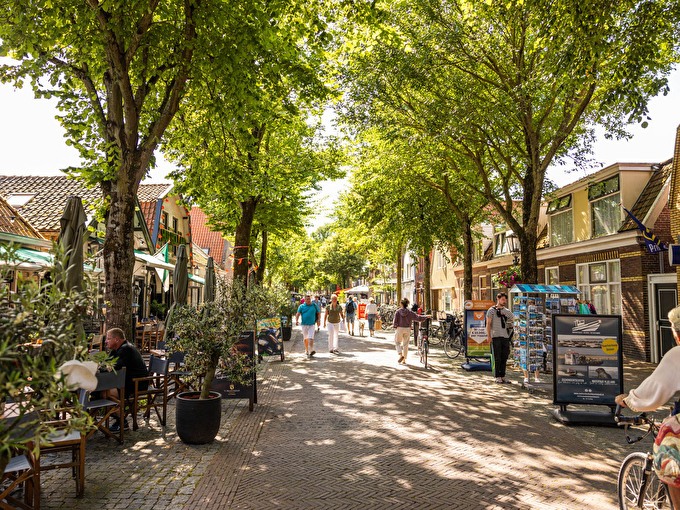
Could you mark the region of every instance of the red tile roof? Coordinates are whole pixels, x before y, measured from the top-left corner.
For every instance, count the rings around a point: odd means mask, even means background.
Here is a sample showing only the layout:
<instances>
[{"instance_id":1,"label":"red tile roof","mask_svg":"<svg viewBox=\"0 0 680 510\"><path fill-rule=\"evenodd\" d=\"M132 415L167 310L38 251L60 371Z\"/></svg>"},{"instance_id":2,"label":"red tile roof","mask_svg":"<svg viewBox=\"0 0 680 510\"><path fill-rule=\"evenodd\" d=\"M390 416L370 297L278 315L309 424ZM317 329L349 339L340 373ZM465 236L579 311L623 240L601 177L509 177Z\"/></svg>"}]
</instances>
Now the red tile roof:
<instances>
[{"instance_id":1,"label":"red tile roof","mask_svg":"<svg viewBox=\"0 0 680 510\"><path fill-rule=\"evenodd\" d=\"M13 208L0 195L0 232L31 238L43 240L45 238L27 221Z\"/></svg>"},{"instance_id":2,"label":"red tile roof","mask_svg":"<svg viewBox=\"0 0 680 510\"><path fill-rule=\"evenodd\" d=\"M86 211L101 199L101 191L97 188L87 188L83 183L65 176L0 176L0 193L5 199L14 194L30 194L34 196L21 207L16 208L27 221L36 229L42 232L49 231L58 231L60 227L60 219L69 196L74 195L81 197Z\"/></svg>"},{"instance_id":3,"label":"red tile roof","mask_svg":"<svg viewBox=\"0 0 680 510\"><path fill-rule=\"evenodd\" d=\"M213 257L216 264L224 267L224 263L227 255L227 250L229 242L223 238L221 233L212 231L208 223L208 219L200 207L193 206L190 213L191 221L192 241L201 248L207 252L209 256Z\"/></svg>"}]
</instances>

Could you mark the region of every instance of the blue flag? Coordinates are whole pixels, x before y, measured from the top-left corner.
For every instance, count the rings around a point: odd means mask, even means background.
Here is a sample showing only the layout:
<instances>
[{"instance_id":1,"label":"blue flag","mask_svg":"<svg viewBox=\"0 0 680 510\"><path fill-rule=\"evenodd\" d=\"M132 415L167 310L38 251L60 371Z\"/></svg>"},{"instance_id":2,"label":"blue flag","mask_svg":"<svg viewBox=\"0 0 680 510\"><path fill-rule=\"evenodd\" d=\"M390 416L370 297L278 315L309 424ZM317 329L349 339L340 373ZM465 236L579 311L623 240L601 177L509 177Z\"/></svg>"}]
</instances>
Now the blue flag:
<instances>
[{"instance_id":1,"label":"blue flag","mask_svg":"<svg viewBox=\"0 0 680 510\"><path fill-rule=\"evenodd\" d=\"M638 228L642 233L647 249L649 253L656 253L668 250L667 244L663 242L649 229L640 221L628 210L625 207L624 210L630 217L638 226Z\"/></svg>"}]
</instances>

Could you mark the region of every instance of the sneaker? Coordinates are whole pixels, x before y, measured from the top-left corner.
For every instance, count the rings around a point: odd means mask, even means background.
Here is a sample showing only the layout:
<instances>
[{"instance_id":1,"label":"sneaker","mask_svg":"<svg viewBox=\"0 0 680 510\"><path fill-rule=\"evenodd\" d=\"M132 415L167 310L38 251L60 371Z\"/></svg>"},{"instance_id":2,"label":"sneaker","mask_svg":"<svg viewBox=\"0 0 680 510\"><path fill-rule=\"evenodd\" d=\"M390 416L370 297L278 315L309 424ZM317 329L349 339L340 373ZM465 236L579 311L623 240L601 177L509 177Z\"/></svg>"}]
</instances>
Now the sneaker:
<instances>
[{"instance_id":1,"label":"sneaker","mask_svg":"<svg viewBox=\"0 0 680 510\"><path fill-rule=\"evenodd\" d=\"M401 364L404 360L404 356L403 355L399 355L398 362L399 363Z\"/></svg>"},{"instance_id":2,"label":"sneaker","mask_svg":"<svg viewBox=\"0 0 680 510\"><path fill-rule=\"evenodd\" d=\"M310 358L314 356L316 353L316 351L312 350L309 355Z\"/></svg>"},{"instance_id":3,"label":"sneaker","mask_svg":"<svg viewBox=\"0 0 680 510\"><path fill-rule=\"evenodd\" d=\"M500 377L496 377L495 382L499 384L502 384L504 382L502 378Z\"/></svg>"},{"instance_id":4,"label":"sneaker","mask_svg":"<svg viewBox=\"0 0 680 510\"><path fill-rule=\"evenodd\" d=\"M537 377L535 377L534 382L536 383L540 383L540 379Z\"/></svg>"},{"instance_id":5,"label":"sneaker","mask_svg":"<svg viewBox=\"0 0 680 510\"><path fill-rule=\"evenodd\" d=\"M529 383L529 379L525 377L523 380L523 384L527 384Z\"/></svg>"},{"instance_id":6,"label":"sneaker","mask_svg":"<svg viewBox=\"0 0 680 510\"><path fill-rule=\"evenodd\" d=\"M334 349L332 352L337 355L341 354L340 353L338 349Z\"/></svg>"}]
</instances>

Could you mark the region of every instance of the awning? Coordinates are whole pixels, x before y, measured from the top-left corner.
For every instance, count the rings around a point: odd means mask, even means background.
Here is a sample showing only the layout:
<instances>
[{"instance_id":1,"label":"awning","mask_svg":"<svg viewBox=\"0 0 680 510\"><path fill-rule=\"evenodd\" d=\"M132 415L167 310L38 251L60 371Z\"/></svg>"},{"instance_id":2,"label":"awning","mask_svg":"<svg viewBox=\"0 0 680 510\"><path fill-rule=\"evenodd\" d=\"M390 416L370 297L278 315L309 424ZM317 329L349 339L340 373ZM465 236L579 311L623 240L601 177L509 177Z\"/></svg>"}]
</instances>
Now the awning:
<instances>
[{"instance_id":1,"label":"awning","mask_svg":"<svg viewBox=\"0 0 680 510\"><path fill-rule=\"evenodd\" d=\"M135 259L145 264L149 267L173 271L175 266L166 262L152 255L135 250Z\"/></svg>"},{"instance_id":2,"label":"awning","mask_svg":"<svg viewBox=\"0 0 680 510\"><path fill-rule=\"evenodd\" d=\"M359 285L361 286L356 286L352 288L345 290L345 294L368 294L369 292L369 287L365 285Z\"/></svg>"},{"instance_id":3,"label":"awning","mask_svg":"<svg viewBox=\"0 0 680 510\"><path fill-rule=\"evenodd\" d=\"M205 279L201 277L190 274L188 276L189 280L191 280L200 284L205 285Z\"/></svg>"},{"instance_id":4,"label":"awning","mask_svg":"<svg viewBox=\"0 0 680 510\"><path fill-rule=\"evenodd\" d=\"M580 290L577 287L568 285L551 285L529 284L516 284L510 289L509 293L515 293L519 292L524 293L534 293L557 294L580 294Z\"/></svg>"},{"instance_id":5,"label":"awning","mask_svg":"<svg viewBox=\"0 0 680 510\"><path fill-rule=\"evenodd\" d=\"M47 252L42 252L27 248L19 248L14 251L14 254L11 260L0 260L0 266L8 267L15 270L32 271L38 271L53 266L53 256ZM4 256L7 252L6 248L0 246L0 253Z\"/></svg>"}]
</instances>

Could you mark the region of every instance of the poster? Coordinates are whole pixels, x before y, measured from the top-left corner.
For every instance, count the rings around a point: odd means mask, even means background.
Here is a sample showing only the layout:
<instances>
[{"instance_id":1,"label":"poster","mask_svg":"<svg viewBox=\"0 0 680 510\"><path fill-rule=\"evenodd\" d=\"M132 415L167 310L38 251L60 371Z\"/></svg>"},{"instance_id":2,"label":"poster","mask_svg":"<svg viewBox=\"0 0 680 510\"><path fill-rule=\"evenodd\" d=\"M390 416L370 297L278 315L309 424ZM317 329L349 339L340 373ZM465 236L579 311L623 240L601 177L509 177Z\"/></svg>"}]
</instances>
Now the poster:
<instances>
[{"instance_id":1,"label":"poster","mask_svg":"<svg viewBox=\"0 0 680 510\"><path fill-rule=\"evenodd\" d=\"M278 317L257 320L257 337L258 355L282 355L282 360L284 345L282 340L281 327L281 319Z\"/></svg>"},{"instance_id":2,"label":"poster","mask_svg":"<svg viewBox=\"0 0 680 510\"><path fill-rule=\"evenodd\" d=\"M466 357L490 357L491 353L491 345L487 338L486 325L486 309L482 310L465 310L466 344Z\"/></svg>"},{"instance_id":3,"label":"poster","mask_svg":"<svg viewBox=\"0 0 680 510\"><path fill-rule=\"evenodd\" d=\"M576 404L613 405L615 396L623 392L623 373L621 340L622 336L621 316L585 315L553 315L553 339L555 372L554 377L554 404Z\"/></svg>"}]
</instances>

